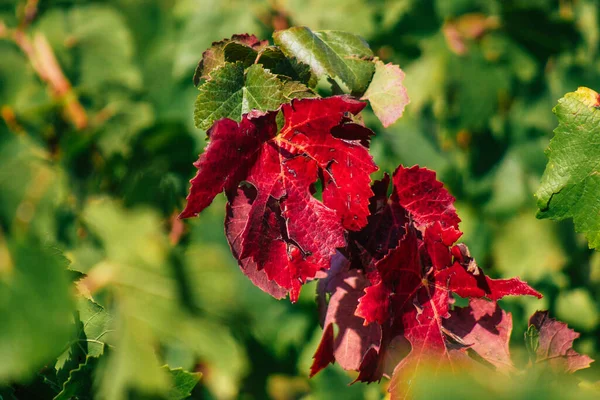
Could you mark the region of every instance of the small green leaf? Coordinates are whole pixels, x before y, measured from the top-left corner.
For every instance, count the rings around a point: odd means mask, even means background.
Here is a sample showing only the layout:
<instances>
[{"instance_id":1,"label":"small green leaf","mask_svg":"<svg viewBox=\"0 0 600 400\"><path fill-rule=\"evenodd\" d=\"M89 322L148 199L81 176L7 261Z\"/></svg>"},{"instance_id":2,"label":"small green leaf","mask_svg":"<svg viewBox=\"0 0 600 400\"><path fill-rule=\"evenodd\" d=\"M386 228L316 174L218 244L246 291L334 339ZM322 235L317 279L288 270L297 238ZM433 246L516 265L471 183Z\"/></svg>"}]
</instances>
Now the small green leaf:
<instances>
[{"instance_id":1,"label":"small green leaf","mask_svg":"<svg viewBox=\"0 0 600 400\"><path fill-rule=\"evenodd\" d=\"M222 67L228 62L234 63L239 61L246 67L250 66L256 58L259 51L263 49L268 45L268 41L260 41L255 35L239 34L226 39L213 43L211 47L205 51L194 73L193 82L197 86L201 79L210 79L211 72Z\"/></svg>"},{"instance_id":2,"label":"small green leaf","mask_svg":"<svg viewBox=\"0 0 600 400\"><path fill-rule=\"evenodd\" d=\"M573 218L576 231L585 234L591 248L598 248L600 244L600 204L597 200L600 195L600 126L599 94L588 88L581 87L575 92L569 93L559 100L558 104L553 110L559 121L559 126L554 130L555 135L546 151L549 160L539 188L536 194L539 211L538 218L548 218L558 220Z\"/></svg>"},{"instance_id":3,"label":"small green leaf","mask_svg":"<svg viewBox=\"0 0 600 400\"><path fill-rule=\"evenodd\" d=\"M529 325L529 326L525 334L525 343L528 354L532 364L534 364L536 360L536 353L539 346L539 332L534 325Z\"/></svg>"},{"instance_id":4,"label":"small green leaf","mask_svg":"<svg viewBox=\"0 0 600 400\"><path fill-rule=\"evenodd\" d=\"M167 399L170 400L182 400L187 398L192 395L190 394L199 381L201 377L202 373L194 373L186 371L181 368L171 369L167 366L162 367L169 372L173 381L172 387L168 394Z\"/></svg>"},{"instance_id":5,"label":"small green leaf","mask_svg":"<svg viewBox=\"0 0 600 400\"><path fill-rule=\"evenodd\" d=\"M244 65L240 62L234 63L227 63L222 67L212 72L209 80L199 87L200 93L196 101L194 114L196 126L206 131L217 120L224 118L229 118L237 121L241 120L242 115L254 110L263 111L275 110L283 103L289 102L292 98L316 96L309 89L300 83L288 87L284 89L285 83L275 75L266 70L260 65L253 65L244 72Z\"/></svg>"},{"instance_id":6,"label":"small green leaf","mask_svg":"<svg viewBox=\"0 0 600 400\"><path fill-rule=\"evenodd\" d=\"M73 399L82 400L91 400L94 398L93 393L93 374L99 362L99 358L94 356L87 356L84 363L80 364L77 368L70 371L68 379L64 384L61 391L53 400L69 400Z\"/></svg>"},{"instance_id":7,"label":"small green leaf","mask_svg":"<svg viewBox=\"0 0 600 400\"><path fill-rule=\"evenodd\" d=\"M371 81L375 70L375 65L369 60L374 56L368 45L361 37L350 33L335 31L312 31L305 27L295 27L285 30L276 32L273 36L276 43L288 57L294 57L299 61L310 66L312 71L318 78L325 77L337 78L352 94L363 94Z\"/></svg>"}]
</instances>

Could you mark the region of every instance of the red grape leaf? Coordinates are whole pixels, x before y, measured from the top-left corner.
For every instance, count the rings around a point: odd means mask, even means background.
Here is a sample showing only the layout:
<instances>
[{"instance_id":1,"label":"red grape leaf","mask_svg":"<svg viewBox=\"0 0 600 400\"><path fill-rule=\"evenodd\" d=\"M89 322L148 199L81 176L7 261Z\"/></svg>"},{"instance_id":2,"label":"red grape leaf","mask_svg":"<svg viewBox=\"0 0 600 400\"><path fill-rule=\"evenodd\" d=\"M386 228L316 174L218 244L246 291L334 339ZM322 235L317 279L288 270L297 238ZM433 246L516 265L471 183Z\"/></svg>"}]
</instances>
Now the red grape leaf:
<instances>
[{"instance_id":1,"label":"red grape leaf","mask_svg":"<svg viewBox=\"0 0 600 400\"><path fill-rule=\"evenodd\" d=\"M532 328L535 328L534 342L535 340L534 356L532 361L535 365L540 364L545 364L554 371L558 373L572 373L581 369L588 368L593 361L590 357L578 353L572 348L574 340L578 338L580 334L571 329L564 323L549 317L547 311L537 311L529 320L528 340L532 341Z\"/></svg>"},{"instance_id":2,"label":"red grape leaf","mask_svg":"<svg viewBox=\"0 0 600 400\"><path fill-rule=\"evenodd\" d=\"M255 162L258 151L265 141L275 136L277 130L274 112L261 117L250 119L246 117L239 123L229 119L223 119L214 124L207 134L210 141L205 150L194 165L198 169L198 173L191 181L191 187L186 206L179 217L187 218L196 216L209 205L217 194L230 187L235 187L243 179L248 168Z\"/></svg>"},{"instance_id":3,"label":"red grape leaf","mask_svg":"<svg viewBox=\"0 0 600 400\"><path fill-rule=\"evenodd\" d=\"M244 115L239 124L227 119L216 122L209 134L211 141L197 163L198 173L193 179L187 205L180 217L194 216L208 206L216 194L223 190L230 193L229 200L233 205L238 192L234 189L243 181L255 188L255 195L250 201L250 208L243 215L247 219L242 231L235 235L239 251L235 252L240 262L250 259L256 264L256 270L265 272L268 279L289 291L291 300L296 301L302 284L315 277L318 272L329 268L330 259L336 248L345 247L344 229L357 230L366 225L369 213L368 204L371 195L370 174L377 169L366 147L360 143L371 135L368 129L349 122L348 114L358 114L366 104L346 96L335 96L324 99L305 99L282 105L283 128L277 133L276 112ZM323 202L313 196L312 187L320 176L323 183ZM361 128L360 139L354 139ZM347 127L348 137L344 136Z\"/></svg>"},{"instance_id":4,"label":"red grape leaf","mask_svg":"<svg viewBox=\"0 0 600 400\"><path fill-rule=\"evenodd\" d=\"M453 204L455 200L453 196L448 193L441 182L437 181L435 172L425 168L421 168L415 165L411 168L406 168L400 165L394 173L393 178L394 191L392 198L408 211L418 227L427 225L438 220L443 227L453 227L457 229L460 221Z\"/></svg>"},{"instance_id":5,"label":"red grape leaf","mask_svg":"<svg viewBox=\"0 0 600 400\"><path fill-rule=\"evenodd\" d=\"M514 369L509 350L509 344L512 327L512 314L503 311L497 303L483 299L471 299L468 307L454 308L450 313L450 317L444 321L443 327L479 355L483 359L502 371L510 371Z\"/></svg>"},{"instance_id":6,"label":"red grape leaf","mask_svg":"<svg viewBox=\"0 0 600 400\"><path fill-rule=\"evenodd\" d=\"M362 319L353 315L358 303L358 299L362 294L365 287L370 283L361 271L350 270L346 267L338 276L331 281L331 295L324 323L325 328L321 342L317 351L314 356L314 360L311 370L311 377L331 362L337 361L345 370L358 370L365 355L372 348L378 351L381 338L381 328L374 324L365 327ZM326 353L320 350L327 347L331 340L331 353ZM334 324L339 329L334 338L333 331Z\"/></svg>"},{"instance_id":7,"label":"red grape leaf","mask_svg":"<svg viewBox=\"0 0 600 400\"><path fill-rule=\"evenodd\" d=\"M233 254L238 260L241 250L241 235L246 224L248 213L251 207L252 200L255 196L255 189L252 187L237 188L237 193L230 201L227 205L225 225L226 236L230 245ZM252 259L248 258L238 262L243 273L259 288L278 299L284 298L288 291L273 281L269 280L264 270L259 270L256 263Z\"/></svg>"}]
</instances>

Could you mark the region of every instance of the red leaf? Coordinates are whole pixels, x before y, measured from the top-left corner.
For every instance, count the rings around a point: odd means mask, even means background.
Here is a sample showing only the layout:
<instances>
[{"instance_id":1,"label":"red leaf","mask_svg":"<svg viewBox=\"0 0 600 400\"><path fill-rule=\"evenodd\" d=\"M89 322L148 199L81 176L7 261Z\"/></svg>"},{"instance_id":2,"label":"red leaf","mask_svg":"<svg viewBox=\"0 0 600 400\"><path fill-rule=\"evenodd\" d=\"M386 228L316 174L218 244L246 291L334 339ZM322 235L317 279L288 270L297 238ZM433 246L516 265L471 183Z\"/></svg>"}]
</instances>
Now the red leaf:
<instances>
[{"instance_id":1,"label":"red leaf","mask_svg":"<svg viewBox=\"0 0 600 400\"><path fill-rule=\"evenodd\" d=\"M549 317L547 311L538 311L529 319L529 325L535 327L538 333L537 344L537 349L535 349L535 364L544 364L550 367L554 371L558 373L572 373L581 369L588 368L593 361L590 357L578 353L572 348L574 340L578 338L580 334L571 329L564 323Z\"/></svg>"},{"instance_id":2,"label":"red leaf","mask_svg":"<svg viewBox=\"0 0 600 400\"><path fill-rule=\"evenodd\" d=\"M399 166L393 174L393 189L389 200L387 194L390 181L389 175L385 175L381 181L376 181L372 187L374 195L370 200L370 210L371 214L368 225L360 231L351 235L351 239L361 247L376 260L383 258L389 251L397 246L405 233L405 224L411 219L415 224L417 228L422 228L431 223L437 221L445 228L451 227L458 229L459 218L453 205L454 199L436 178L435 172L416 166L409 168Z\"/></svg>"},{"instance_id":3,"label":"red leaf","mask_svg":"<svg viewBox=\"0 0 600 400\"><path fill-rule=\"evenodd\" d=\"M265 141L275 136L276 132L275 114L270 114L263 117L252 119L244 118L239 124L229 119L220 120L207 132L210 142L194 166L199 169L196 175L191 181L191 187L186 206L179 217L186 218L196 216L209 205L217 194L230 187L235 187L243 178L247 170L255 161L257 153Z\"/></svg>"},{"instance_id":4,"label":"red leaf","mask_svg":"<svg viewBox=\"0 0 600 400\"><path fill-rule=\"evenodd\" d=\"M241 234L246 224L248 213L251 207L252 198L255 196L255 188L246 187L237 189L237 195L233 197L227 205L225 228L226 236L230 245L233 254L238 260L241 249ZM287 290L281 287L274 282L269 280L264 270L258 270L257 265L252 259L248 258L238 262L243 273L258 287L278 299L284 298L287 294Z\"/></svg>"},{"instance_id":5,"label":"red leaf","mask_svg":"<svg viewBox=\"0 0 600 400\"><path fill-rule=\"evenodd\" d=\"M510 314L503 311L497 303L481 299L471 299L468 307L456 308L450 312L450 318L445 320L442 326L464 344L477 353L481 358L495 366L499 370L510 371L514 368L510 357L509 344L512 327L512 318Z\"/></svg>"},{"instance_id":6,"label":"red leaf","mask_svg":"<svg viewBox=\"0 0 600 400\"><path fill-rule=\"evenodd\" d=\"M417 226L424 226L436 221L439 221L443 227L453 227L458 230L458 224L460 220L453 205L455 198L450 195L441 182L437 181L435 172L427 169L414 166L410 168L399 166L393 176L394 193L392 198L408 211L415 222Z\"/></svg>"},{"instance_id":7,"label":"red leaf","mask_svg":"<svg viewBox=\"0 0 600 400\"><path fill-rule=\"evenodd\" d=\"M313 363L310 368L310 377L313 377L317 373L324 368L329 364L335 362L334 349L334 327L332 324L328 324L325 329L320 343L313 357Z\"/></svg>"},{"instance_id":8,"label":"red leaf","mask_svg":"<svg viewBox=\"0 0 600 400\"><path fill-rule=\"evenodd\" d=\"M348 261L346 260L340 271L331 271L335 276L329 278L327 290L331 294L324 323L325 329L320 345L314 357L314 361L311 370L311 377L327 365L330 361L329 354L321 350L326 347L333 336L332 332L327 332L335 324L338 328L338 332L333 341L333 358L346 370L358 370L365 356L370 349L379 350L381 339L381 328L377 325L373 324L367 327L363 325L363 319L353 315L358 303L358 299L369 282L361 271L353 270L348 270Z\"/></svg>"},{"instance_id":9,"label":"red leaf","mask_svg":"<svg viewBox=\"0 0 600 400\"><path fill-rule=\"evenodd\" d=\"M377 169L366 147L361 144L370 136L367 132L357 133L360 129L369 130L348 122L347 113L358 114L366 104L346 96L336 96L325 99L309 99L297 101L282 106L284 125L281 132L277 133L276 112L261 115L245 115L239 124L227 119L219 120L210 131L210 143L196 164L199 170L192 182L188 203L181 217L195 216L208 206L216 194L225 189L229 194L230 203L235 204L238 193L235 189L243 180L254 187L256 193L243 215L246 221L241 232L236 232L236 255L244 271L254 271L254 267L244 267L250 260L278 286L290 292L290 299L296 302L302 284L315 277L318 272L329 268L330 260L336 248L345 247L344 229L357 230L366 225L369 213L368 202L372 194L369 175ZM312 196L311 188L320 176L323 181L323 203Z\"/></svg>"}]
</instances>

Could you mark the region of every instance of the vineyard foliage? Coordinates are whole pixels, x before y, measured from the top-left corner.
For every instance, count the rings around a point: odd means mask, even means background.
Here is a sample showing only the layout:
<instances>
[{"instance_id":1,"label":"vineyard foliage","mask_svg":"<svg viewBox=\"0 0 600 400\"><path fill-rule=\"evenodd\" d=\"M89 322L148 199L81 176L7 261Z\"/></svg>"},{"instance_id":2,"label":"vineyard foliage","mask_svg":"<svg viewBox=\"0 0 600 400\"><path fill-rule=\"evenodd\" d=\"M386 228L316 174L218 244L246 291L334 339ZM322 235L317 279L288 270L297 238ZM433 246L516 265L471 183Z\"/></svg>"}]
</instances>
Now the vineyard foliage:
<instances>
[{"instance_id":1,"label":"vineyard foliage","mask_svg":"<svg viewBox=\"0 0 600 400\"><path fill-rule=\"evenodd\" d=\"M287 399L382 399L390 389L393 398L486 398L598 398L598 366L589 363L600 355L600 274L599 231L597 146L600 76L600 13L596 1L294 0L105 0L4 0L0 5L0 358L0 399L262 398Z\"/></svg>"}]
</instances>

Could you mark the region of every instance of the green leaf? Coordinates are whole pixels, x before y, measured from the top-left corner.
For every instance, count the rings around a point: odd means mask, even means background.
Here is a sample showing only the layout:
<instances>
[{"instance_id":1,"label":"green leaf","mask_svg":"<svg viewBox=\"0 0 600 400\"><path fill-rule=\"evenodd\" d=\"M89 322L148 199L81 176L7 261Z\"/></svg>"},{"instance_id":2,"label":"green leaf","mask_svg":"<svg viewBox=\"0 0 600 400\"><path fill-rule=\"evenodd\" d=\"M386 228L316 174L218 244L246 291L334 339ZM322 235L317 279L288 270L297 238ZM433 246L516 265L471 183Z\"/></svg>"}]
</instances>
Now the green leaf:
<instances>
[{"instance_id":1,"label":"green leaf","mask_svg":"<svg viewBox=\"0 0 600 400\"><path fill-rule=\"evenodd\" d=\"M70 371L67 381L64 384L61 391L53 400L69 400L73 399L82 400L91 400L94 398L93 393L93 373L99 363L99 357L91 356L87 356L84 363L80 364L77 368Z\"/></svg>"},{"instance_id":2,"label":"green leaf","mask_svg":"<svg viewBox=\"0 0 600 400\"><path fill-rule=\"evenodd\" d=\"M0 309L2 324L0 331L0 382L25 380L33 376L36 371L59 354L67 342L72 329L71 317L73 310L70 282L66 273L67 260L55 249L42 244L33 239L27 238L10 240L5 244L0 231Z\"/></svg>"},{"instance_id":3,"label":"green leaf","mask_svg":"<svg viewBox=\"0 0 600 400\"><path fill-rule=\"evenodd\" d=\"M598 248L600 244L600 204L597 200L600 195L600 126L599 94L588 88L581 87L575 92L569 93L559 100L558 104L553 110L560 124L554 131L555 135L546 151L549 161L541 181L541 185L536 194L539 211L538 218L547 218L558 220L573 218L576 231L585 234L591 248Z\"/></svg>"},{"instance_id":4,"label":"green leaf","mask_svg":"<svg viewBox=\"0 0 600 400\"><path fill-rule=\"evenodd\" d=\"M56 383L61 386L69 379L69 375L71 371L78 368L81 364L85 363L88 357L100 357L104 352L106 345L106 337L111 331L109 328L112 321L112 318L104 308L98 304L88 299L82 297L78 297L77 302L76 324L77 328L75 334L70 342L70 346L68 350L59 357L55 366L56 370Z\"/></svg>"},{"instance_id":5,"label":"green leaf","mask_svg":"<svg viewBox=\"0 0 600 400\"><path fill-rule=\"evenodd\" d=\"M362 99L369 100L375 114L379 119L384 127L388 127L398 120L402 115L405 107L409 102L409 98L406 89L402 83L404 79L404 72L397 66L391 63L385 64L379 60L375 60L375 65L376 69L373 78Z\"/></svg>"},{"instance_id":6,"label":"green leaf","mask_svg":"<svg viewBox=\"0 0 600 400\"><path fill-rule=\"evenodd\" d=\"M186 371L181 368L171 369L167 366L163 366L169 372L174 383L167 397L168 400L182 400L187 398L192 395L190 394L199 381L202 375L199 373L194 373Z\"/></svg>"},{"instance_id":7,"label":"green leaf","mask_svg":"<svg viewBox=\"0 0 600 400\"><path fill-rule=\"evenodd\" d=\"M240 122L242 115L254 110L265 111L276 110L283 103L289 102L292 98L303 97L315 97L309 89L299 83L284 89L285 83L276 76L265 69L260 65L253 65L245 71L243 63L227 63L222 67L212 72L209 80L199 87L200 93L196 101L194 114L196 126L206 131L217 120L223 118L229 118Z\"/></svg>"},{"instance_id":8,"label":"green leaf","mask_svg":"<svg viewBox=\"0 0 600 400\"><path fill-rule=\"evenodd\" d=\"M299 61L310 66L312 71L318 78L329 77L339 80L338 84L344 85L346 90L354 94L363 94L371 81L376 66L369 60L374 56L368 45L361 37L350 33L335 31L312 31L305 27L295 27L286 30L275 32L273 36L276 43L288 57L294 57Z\"/></svg>"},{"instance_id":9,"label":"green leaf","mask_svg":"<svg viewBox=\"0 0 600 400\"><path fill-rule=\"evenodd\" d=\"M529 325L529 326L525 334L525 343L528 354L533 365L536 360L537 354L537 350L539 346L539 332L534 325Z\"/></svg>"}]
</instances>

